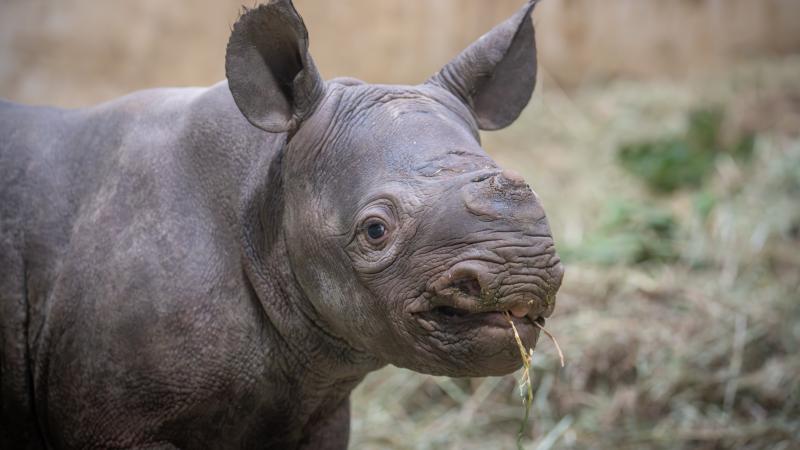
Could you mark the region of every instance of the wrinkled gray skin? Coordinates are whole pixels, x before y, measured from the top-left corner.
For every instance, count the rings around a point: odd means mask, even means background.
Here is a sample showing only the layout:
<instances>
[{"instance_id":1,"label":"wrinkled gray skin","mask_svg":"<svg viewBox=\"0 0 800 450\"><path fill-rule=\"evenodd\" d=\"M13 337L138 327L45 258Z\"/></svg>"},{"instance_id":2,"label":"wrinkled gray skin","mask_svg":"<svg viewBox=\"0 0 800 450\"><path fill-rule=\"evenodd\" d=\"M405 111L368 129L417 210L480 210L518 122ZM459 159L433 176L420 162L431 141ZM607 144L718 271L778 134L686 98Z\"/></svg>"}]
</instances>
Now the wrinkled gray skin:
<instances>
[{"instance_id":1,"label":"wrinkled gray skin","mask_svg":"<svg viewBox=\"0 0 800 450\"><path fill-rule=\"evenodd\" d=\"M536 69L531 2L460 55L426 83L416 86L379 86L346 79L323 82L309 57L305 27L289 0L278 0L245 12L233 29L226 62L227 81L206 89L160 89L141 92L95 107L74 111L0 103L0 407L0 448L345 448L349 425L348 394L367 373L389 363L421 372L454 376L503 375L518 368L521 361L503 312L510 312L526 345L533 346L539 333L533 322L550 314L563 273L540 201L519 176L499 168L480 147L478 129L499 129L514 121L532 94Z\"/></svg>"}]
</instances>

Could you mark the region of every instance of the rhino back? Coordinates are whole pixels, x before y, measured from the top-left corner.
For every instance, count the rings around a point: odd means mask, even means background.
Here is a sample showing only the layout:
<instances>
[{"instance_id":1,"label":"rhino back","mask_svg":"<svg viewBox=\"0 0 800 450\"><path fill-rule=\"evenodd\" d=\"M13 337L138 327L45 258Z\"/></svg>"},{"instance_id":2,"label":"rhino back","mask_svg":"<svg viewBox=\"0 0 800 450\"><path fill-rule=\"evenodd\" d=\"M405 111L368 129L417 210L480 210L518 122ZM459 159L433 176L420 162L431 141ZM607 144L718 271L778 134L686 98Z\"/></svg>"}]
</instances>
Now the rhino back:
<instances>
[{"instance_id":1,"label":"rhino back","mask_svg":"<svg viewBox=\"0 0 800 450\"><path fill-rule=\"evenodd\" d=\"M15 377L16 405L3 398L3 408L32 410L52 445L73 447L98 442L100 430L117 440L104 445L122 445L154 439L175 429L195 411L224 408L214 420L224 427L231 396L251 397L237 404L256 411L259 407L250 392L271 392L270 387L256 386L254 374L270 350L258 309L240 268L239 237L242 182L260 161L269 160L281 142L249 125L235 107L224 82L209 89L163 89L141 92L97 107L72 111L0 104L0 185L3 251L1 285L13 288L0 292L3 322L3 386L9 372ZM238 439L234 432L225 438Z\"/></svg>"}]
</instances>

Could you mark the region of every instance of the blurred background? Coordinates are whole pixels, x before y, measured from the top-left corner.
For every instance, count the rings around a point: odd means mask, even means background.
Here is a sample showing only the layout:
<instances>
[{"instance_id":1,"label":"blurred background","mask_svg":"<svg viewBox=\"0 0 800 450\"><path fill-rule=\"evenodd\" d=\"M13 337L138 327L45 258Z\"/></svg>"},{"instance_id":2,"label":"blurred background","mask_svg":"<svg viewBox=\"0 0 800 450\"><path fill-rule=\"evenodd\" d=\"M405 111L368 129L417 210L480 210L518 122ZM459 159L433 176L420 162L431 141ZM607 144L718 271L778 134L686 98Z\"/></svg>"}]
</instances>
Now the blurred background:
<instances>
[{"instance_id":1,"label":"blurred background","mask_svg":"<svg viewBox=\"0 0 800 450\"><path fill-rule=\"evenodd\" d=\"M544 201L568 272L549 328L566 352L567 365L559 369L553 344L542 338L533 357L535 397L522 445L530 449L692 448L800 449L800 99L800 1L791 0L545 0L534 13L540 56L540 81L531 104L511 128L483 136L486 149L502 165L522 172ZM211 84L223 78L224 51L229 31L240 10L240 1L4 0L0 5L0 96L20 102L74 107L93 104L145 87ZM326 78L347 75L379 83L420 83L478 36L514 12L523 0L295 0L310 30L312 53ZM354 394L351 448L489 449L515 447L524 410L518 387L519 375L479 379L433 378L390 367L370 375Z\"/></svg>"}]
</instances>

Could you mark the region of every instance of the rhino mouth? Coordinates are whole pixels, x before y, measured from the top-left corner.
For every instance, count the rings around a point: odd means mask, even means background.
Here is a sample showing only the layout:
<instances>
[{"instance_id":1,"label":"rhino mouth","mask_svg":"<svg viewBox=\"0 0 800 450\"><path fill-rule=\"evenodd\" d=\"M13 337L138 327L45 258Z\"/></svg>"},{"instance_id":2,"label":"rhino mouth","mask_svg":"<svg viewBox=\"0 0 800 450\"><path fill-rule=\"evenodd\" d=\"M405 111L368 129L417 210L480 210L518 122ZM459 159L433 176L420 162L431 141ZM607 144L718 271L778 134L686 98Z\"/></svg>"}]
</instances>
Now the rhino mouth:
<instances>
[{"instance_id":1,"label":"rhino mouth","mask_svg":"<svg viewBox=\"0 0 800 450\"><path fill-rule=\"evenodd\" d=\"M455 376L478 376L503 375L518 369L521 363L518 342L526 348L535 348L546 319L552 312L554 301L554 287L560 279L536 278L544 270L515 266L513 272L497 262L484 260L463 259L429 279L423 291L408 304L406 311L409 320L414 328L413 337L424 354L433 356L423 367L426 373Z\"/></svg>"},{"instance_id":2,"label":"rhino mouth","mask_svg":"<svg viewBox=\"0 0 800 450\"><path fill-rule=\"evenodd\" d=\"M481 266L468 260L457 265L432 283L428 290L428 302L424 311L419 311L426 319L440 322L458 324L468 322L482 323L510 329L512 320L516 325L544 325L544 317L548 312L542 308L543 302L531 293L533 289L517 289L516 295L497 296L497 290L486 287L495 284L486 278L482 278Z\"/></svg>"},{"instance_id":3,"label":"rhino mouth","mask_svg":"<svg viewBox=\"0 0 800 450\"><path fill-rule=\"evenodd\" d=\"M540 326L544 326L545 318L541 309L534 306L539 300L523 299L490 299L470 280L457 280L446 289L441 290L429 298L425 308L414 313L418 320L429 328L435 324L440 331L447 330L455 334L483 329L489 332L507 334L511 334L511 322L519 331L526 330L526 335L533 336Z\"/></svg>"},{"instance_id":4,"label":"rhino mouth","mask_svg":"<svg viewBox=\"0 0 800 450\"><path fill-rule=\"evenodd\" d=\"M463 317L469 315L470 313L469 311L449 306L440 306L433 309L433 312L440 315L448 317Z\"/></svg>"},{"instance_id":5,"label":"rhino mouth","mask_svg":"<svg viewBox=\"0 0 800 450\"><path fill-rule=\"evenodd\" d=\"M515 326L545 326L545 318L542 316L525 315L521 317L516 316L509 310L473 311L466 309L448 305L439 305L426 312L418 314L425 319L456 324L466 324L470 322L477 324L483 324L503 328L511 328L510 321L514 322Z\"/></svg>"}]
</instances>

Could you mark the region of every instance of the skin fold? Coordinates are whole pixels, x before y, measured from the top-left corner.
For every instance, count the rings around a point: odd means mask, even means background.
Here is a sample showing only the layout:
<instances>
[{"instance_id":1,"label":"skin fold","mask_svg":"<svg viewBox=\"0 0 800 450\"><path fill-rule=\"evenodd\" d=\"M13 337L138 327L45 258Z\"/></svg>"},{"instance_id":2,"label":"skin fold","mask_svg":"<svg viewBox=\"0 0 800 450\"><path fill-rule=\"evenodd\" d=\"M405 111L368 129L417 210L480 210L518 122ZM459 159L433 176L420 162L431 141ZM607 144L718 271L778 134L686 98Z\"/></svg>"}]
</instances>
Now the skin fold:
<instances>
[{"instance_id":1,"label":"skin fold","mask_svg":"<svg viewBox=\"0 0 800 450\"><path fill-rule=\"evenodd\" d=\"M531 0L424 83L416 86L371 85L352 79L322 80L308 52L308 35L299 15L289 0L275 0L244 12L232 30L225 61L227 80L208 88L146 90L91 108L68 110L0 103L0 448L347 448L350 393L366 374L389 363L426 373L459 377L503 375L522 365L506 315L512 317L525 345L535 345L539 324L552 313L563 272L540 200L518 174L501 168L481 149L479 131L501 129L514 121L530 99L537 75Z\"/></svg>"}]
</instances>

